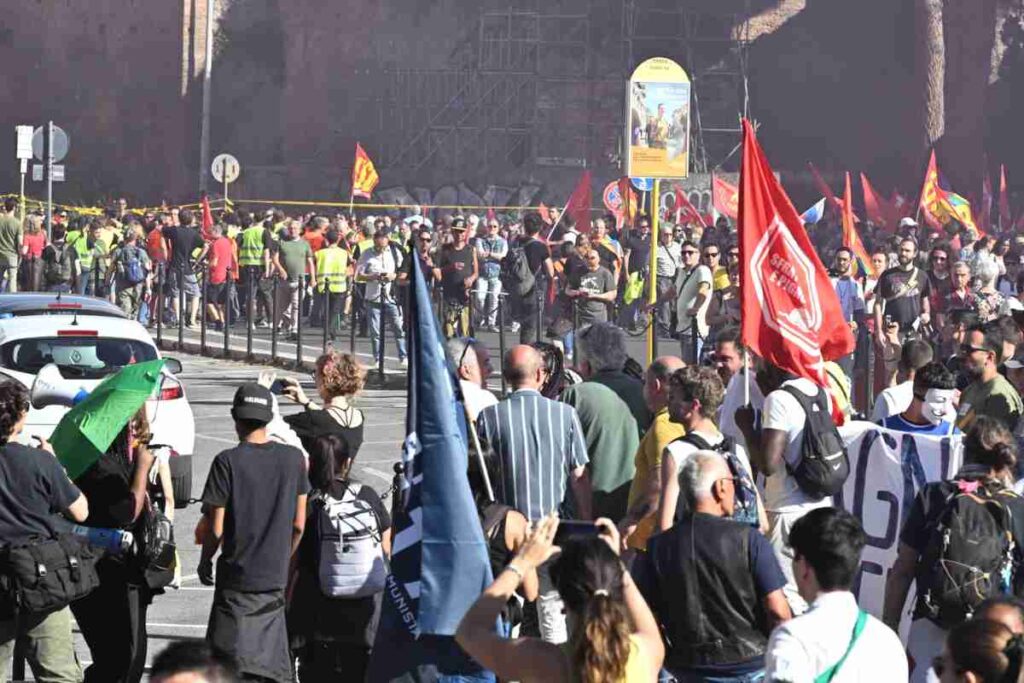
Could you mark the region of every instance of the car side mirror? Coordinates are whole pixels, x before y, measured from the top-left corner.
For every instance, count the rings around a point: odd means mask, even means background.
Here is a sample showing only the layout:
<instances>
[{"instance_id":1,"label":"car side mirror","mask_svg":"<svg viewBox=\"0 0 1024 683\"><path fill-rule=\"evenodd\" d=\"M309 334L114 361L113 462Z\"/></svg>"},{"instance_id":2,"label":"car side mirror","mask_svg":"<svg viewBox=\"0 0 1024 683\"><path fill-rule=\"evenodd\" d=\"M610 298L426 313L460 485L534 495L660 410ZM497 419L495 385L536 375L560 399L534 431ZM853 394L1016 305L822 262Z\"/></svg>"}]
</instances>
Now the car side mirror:
<instances>
[{"instance_id":1,"label":"car side mirror","mask_svg":"<svg viewBox=\"0 0 1024 683\"><path fill-rule=\"evenodd\" d=\"M165 364L164 366L166 370L172 374L177 375L183 372L183 368L182 364L178 359L174 358L164 358Z\"/></svg>"}]
</instances>

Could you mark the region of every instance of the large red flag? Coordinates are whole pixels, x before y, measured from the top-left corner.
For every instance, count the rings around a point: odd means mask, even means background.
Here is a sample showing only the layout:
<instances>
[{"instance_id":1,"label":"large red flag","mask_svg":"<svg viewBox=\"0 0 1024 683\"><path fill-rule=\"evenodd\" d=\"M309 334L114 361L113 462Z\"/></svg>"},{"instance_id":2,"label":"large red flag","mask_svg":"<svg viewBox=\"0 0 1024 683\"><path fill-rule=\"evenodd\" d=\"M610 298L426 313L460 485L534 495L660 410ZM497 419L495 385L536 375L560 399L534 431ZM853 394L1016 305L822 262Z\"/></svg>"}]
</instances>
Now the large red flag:
<instances>
[{"instance_id":1,"label":"large red flag","mask_svg":"<svg viewBox=\"0 0 1024 683\"><path fill-rule=\"evenodd\" d=\"M212 233L214 222L207 194L203 194L201 201L202 213L201 235L204 240L211 240L213 236Z\"/></svg>"},{"instance_id":2,"label":"large red flag","mask_svg":"<svg viewBox=\"0 0 1024 683\"><path fill-rule=\"evenodd\" d=\"M896 230L900 217L898 208L875 190L865 174L861 172L860 176L863 193L867 219L882 229L892 232Z\"/></svg>"},{"instance_id":3,"label":"large red flag","mask_svg":"<svg viewBox=\"0 0 1024 683\"><path fill-rule=\"evenodd\" d=\"M591 172L585 169L566 205L566 212L575 220L577 232L589 233L592 196L591 187Z\"/></svg>"},{"instance_id":4,"label":"large red flag","mask_svg":"<svg viewBox=\"0 0 1024 683\"><path fill-rule=\"evenodd\" d=\"M681 224L696 224L706 228L707 226L702 215L700 213L689 200L683 189L675 183L673 187L674 191L675 203L676 223Z\"/></svg>"},{"instance_id":5,"label":"large red flag","mask_svg":"<svg viewBox=\"0 0 1024 683\"><path fill-rule=\"evenodd\" d=\"M1009 202L1007 183L1005 170L1005 166L1001 163L1000 168L1000 182L999 211L1000 229L1004 230L1011 225L1010 207Z\"/></svg>"},{"instance_id":6,"label":"large red flag","mask_svg":"<svg viewBox=\"0 0 1024 683\"><path fill-rule=\"evenodd\" d=\"M725 215L734 220L737 220L739 211L739 189L717 176L713 174L712 183L712 192L713 208L720 214Z\"/></svg>"},{"instance_id":7,"label":"large red flag","mask_svg":"<svg viewBox=\"0 0 1024 683\"><path fill-rule=\"evenodd\" d=\"M861 271L872 277L878 277L881 273L876 273L869 256L856 229L852 206L852 192L850 174L846 171L843 205L841 216L843 246L851 250Z\"/></svg>"},{"instance_id":8,"label":"large red flag","mask_svg":"<svg viewBox=\"0 0 1024 683\"><path fill-rule=\"evenodd\" d=\"M853 351L855 342L830 279L802 225L800 216L776 178L756 139L749 121L744 118L739 221L741 261L745 269L741 277L742 337L745 346L772 364L824 387L828 385L823 362L843 357Z\"/></svg>"}]
</instances>

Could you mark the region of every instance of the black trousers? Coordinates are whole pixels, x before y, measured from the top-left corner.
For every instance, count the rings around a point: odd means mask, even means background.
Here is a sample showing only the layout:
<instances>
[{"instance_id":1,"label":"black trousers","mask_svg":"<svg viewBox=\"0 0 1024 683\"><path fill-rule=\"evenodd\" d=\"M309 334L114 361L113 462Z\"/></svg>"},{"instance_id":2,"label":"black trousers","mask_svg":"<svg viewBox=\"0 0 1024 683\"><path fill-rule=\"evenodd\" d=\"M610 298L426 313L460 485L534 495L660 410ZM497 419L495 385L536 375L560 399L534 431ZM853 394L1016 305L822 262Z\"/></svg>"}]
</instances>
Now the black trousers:
<instances>
[{"instance_id":1,"label":"black trousers","mask_svg":"<svg viewBox=\"0 0 1024 683\"><path fill-rule=\"evenodd\" d=\"M153 595L147 586L128 583L128 571L124 565L111 559L104 559L97 564L100 586L85 597L73 603L71 609L90 651L93 662L84 672L86 683L138 683L144 673L147 651L146 614Z\"/></svg>"}]
</instances>

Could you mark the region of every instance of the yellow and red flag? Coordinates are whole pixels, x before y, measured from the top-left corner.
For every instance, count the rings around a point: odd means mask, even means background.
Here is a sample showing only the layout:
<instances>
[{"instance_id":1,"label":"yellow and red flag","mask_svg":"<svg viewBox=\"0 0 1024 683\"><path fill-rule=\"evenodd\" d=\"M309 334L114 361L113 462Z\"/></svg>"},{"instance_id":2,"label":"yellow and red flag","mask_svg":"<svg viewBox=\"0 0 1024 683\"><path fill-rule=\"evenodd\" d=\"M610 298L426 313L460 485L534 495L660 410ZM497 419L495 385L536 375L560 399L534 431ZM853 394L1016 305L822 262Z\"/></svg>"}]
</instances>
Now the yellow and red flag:
<instances>
[{"instance_id":1,"label":"yellow and red flag","mask_svg":"<svg viewBox=\"0 0 1024 683\"><path fill-rule=\"evenodd\" d=\"M372 161L363 149L359 143L356 143L355 158L352 171L352 195L370 199L373 191L379 182L379 176Z\"/></svg>"},{"instance_id":2,"label":"yellow and red flag","mask_svg":"<svg viewBox=\"0 0 1024 683\"><path fill-rule=\"evenodd\" d=\"M935 153L932 149L919 201L919 207L922 215L928 225L936 229L941 229L943 224L939 217L941 211L940 196L943 192L939 184L939 178Z\"/></svg>"},{"instance_id":3,"label":"yellow and red flag","mask_svg":"<svg viewBox=\"0 0 1024 683\"><path fill-rule=\"evenodd\" d=\"M852 194L850 172L845 173L845 186L841 212L842 224L843 246L851 250L857 262L859 271L873 278L881 274L875 272L868 254L856 229L852 207Z\"/></svg>"}]
</instances>

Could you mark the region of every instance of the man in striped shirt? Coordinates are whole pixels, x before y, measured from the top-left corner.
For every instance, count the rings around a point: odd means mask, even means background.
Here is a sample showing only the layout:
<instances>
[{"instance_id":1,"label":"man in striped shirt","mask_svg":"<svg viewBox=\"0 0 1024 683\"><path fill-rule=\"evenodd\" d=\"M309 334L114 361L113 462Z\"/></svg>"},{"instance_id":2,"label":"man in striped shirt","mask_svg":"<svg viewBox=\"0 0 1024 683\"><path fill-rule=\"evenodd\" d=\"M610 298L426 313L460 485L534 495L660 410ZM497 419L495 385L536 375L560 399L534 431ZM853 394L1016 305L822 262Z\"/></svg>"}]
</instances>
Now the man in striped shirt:
<instances>
[{"instance_id":1,"label":"man in striped shirt","mask_svg":"<svg viewBox=\"0 0 1024 683\"><path fill-rule=\"evenodd\" d=\"M542 384L543 361L538 351L527 345L518 345L508 351L504 365L505 378L513 391L510 397L481 411L476 423L480 440L488 445L498 460L500 480L494 485L497 500L516 509L533 522L553 512L568 518L591 519L591 489L586 467L589 461L581 425L575 409L566 404L545 398L538 391ZM566 496L567 488L571 488L572 496Z\"/></svg>"},{"instance_id":2,"label":"man in striped shirt","mask_svg":"<svg viewBox=\"0 0 1024 683\"><path fill-rule=\"evenodd\" d=\"M499 477L493 488L497 501L515 508L533 522L552 512L559 512L564 518L591 519L591 488L586 466L589 462L581 425L575 409L568 405L545 398L538 391L543 382L543 361L540 353L528 345L518 345L508 351L503 366L504 375L513 392L510 397L481 411L477 420L477 428L481 441L488 444L498 463ZM536 626L533 622L533 612L529 605L524 615L523 633L540 635L545 641L560 644L567 641L567 628L563 605L545 564L539 568L540 594L536 602Z\"/></svg>"}]
</instances>

